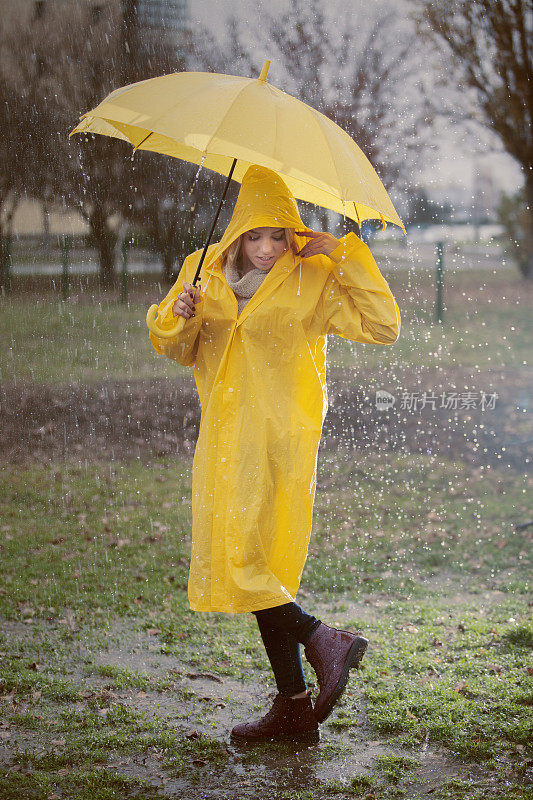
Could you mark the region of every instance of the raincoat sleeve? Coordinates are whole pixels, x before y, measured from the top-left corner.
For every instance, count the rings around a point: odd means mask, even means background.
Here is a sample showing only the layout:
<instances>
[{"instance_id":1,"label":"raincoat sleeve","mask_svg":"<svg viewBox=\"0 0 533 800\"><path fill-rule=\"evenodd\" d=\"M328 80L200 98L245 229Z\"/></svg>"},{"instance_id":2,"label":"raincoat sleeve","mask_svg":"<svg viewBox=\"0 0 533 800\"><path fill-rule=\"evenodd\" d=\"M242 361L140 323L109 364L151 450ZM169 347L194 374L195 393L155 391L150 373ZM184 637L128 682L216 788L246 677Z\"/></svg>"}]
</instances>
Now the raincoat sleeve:
<instances>
[{"instance_id":1,"label":"raincoat sleeve","mask_svg":"<svg viewBox=\"0 0 533 800\"><path fill-rule=\"evenodd\" d=\"M158 306L158 324L164 329L172 328L178 322L179 330L175 337L168 339L159 338L149 331L149 337L154 348L158 354L163 355L185 366L192 366L195 361L198 347L200 330L202 325L204 300L203 295L199 302L195 304L195 316L188 319L173 315L172 308L183 288L185 282L192 284L196 272L197 260L189 255L185 260L175 283L167 295Z\"/></svg>"},{"instance_id":2,"label":"raincoat sleeve","mask_svg":"<svg viewBox=\"0 0 533 800\"><path fill-rule=\"evenodd\" d=\"M324 334L335 334L344 338L360 342L378 344L392 344L399 338L401 323L399 308L386 280L381 274L369 248L355 233L350 233L341 239L338 247L327 257L331 271L323 289L320 302L322 319L322 330Z\"/></svg>"}]
</instances>

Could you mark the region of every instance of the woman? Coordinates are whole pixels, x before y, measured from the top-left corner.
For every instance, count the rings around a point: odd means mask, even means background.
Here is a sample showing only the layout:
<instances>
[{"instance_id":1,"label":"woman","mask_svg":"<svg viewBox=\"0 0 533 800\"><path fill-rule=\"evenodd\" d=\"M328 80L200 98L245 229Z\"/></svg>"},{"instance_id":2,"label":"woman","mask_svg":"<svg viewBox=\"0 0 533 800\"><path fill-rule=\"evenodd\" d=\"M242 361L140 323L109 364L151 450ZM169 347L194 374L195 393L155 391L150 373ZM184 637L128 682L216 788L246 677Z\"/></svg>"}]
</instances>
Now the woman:
<instances>
[{"instance_id":1,"label":"woman","mask_svg":"<svg viewBox=\"0 0 533 800\"><path fill-rule=\"evenodd\" d=\"M358 342L393 344L400 334L399 308L368 247L352 232L338 241L332 234L310 231L302 222L293 195L277 173L254 164L244 175L230 223L220 241L209 247L199 278L204 291L191 286L202 251L187 256L177 281L158 308L159 325L168 330L180 322L179 330L171 340L149 335L156 352L193 367L202 410L199 434L193 461L192 496L193 524L188 594L192 610L255 614L279 690L271 709L262 719L235 726L232 735L249 740L316 735L319 723L328 717L346 685L351 667L358 666L368 642L362 637L332 628L302 610L295 602L309 543L316 482L316 463L323 421L327 410L326 363L327 334L335 334ZM299 643L317 674L320 691L314 707L303 676Z\"/></svg>"}]
</instances>

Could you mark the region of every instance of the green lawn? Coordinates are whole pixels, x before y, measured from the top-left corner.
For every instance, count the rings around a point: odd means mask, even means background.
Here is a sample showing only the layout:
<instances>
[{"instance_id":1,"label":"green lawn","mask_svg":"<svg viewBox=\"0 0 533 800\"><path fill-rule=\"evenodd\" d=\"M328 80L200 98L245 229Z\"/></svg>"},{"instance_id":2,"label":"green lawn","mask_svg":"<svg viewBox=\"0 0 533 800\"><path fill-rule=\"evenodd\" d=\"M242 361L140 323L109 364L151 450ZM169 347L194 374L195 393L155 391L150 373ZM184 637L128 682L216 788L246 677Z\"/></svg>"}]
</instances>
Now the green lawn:
<instances>
[{"instance_id":1,"label":"green lawn","mask_svg":"<svg viewBox=\"0 0 533 800\"><path fill-rule=\"evenodd\" d=\"M447 308L443 325L434 324L432 273L425 271L413 275L402 269L387 276L401 309L402 327L400 339L392 346L357 344L334 337L329 338L329 362L331 367L354 367L374 371L421 363L428 368L471 367L477 371L496 370L501 367L520 367L529 362L533 329L531 310L532 289L522 283L514 270L506 269L499 274L483 271L450 274L445 299ZM157 355L149 342L145 320L148 305L163 298L165 290L157 286L140 297L138 292L128 305L122 305L109 294L98 295L93 302L82 296L80 302L63 302L55 295L3 296L0 300L0 333L3 343L0 353L0 381L27 380L44 383L90 382L110 378L124 380L184 374L188 369Z\"/></svg>"},{"instance_id":2,"label":"green lawn","mask_svg":"<svg viewBox=\"0 0 533 800\"><path fill-rule=\"evenodd\" d=\"M527 745L532 716L530 558L526 532L518 533L514 525L525 517L530 479L487 470L472 474L461 464L420 457L376 453L357 462L342 452L321 455L313 536L299 599L303 606L329 623L364 631L371 642L361 670L351 677L347 694L323 728L322 745L297 755L309 768L296 784L289 778L295 757L290 745L264 745L241 756L226 747L229 730L243 714L264 712L273 682L252 615L199 614L189 611L186 595L190 522L190 461L155 461L149 470L138 463L36 466L26 470L4 468L1 473L3 586L0 592L2 675L0 682L3 729L9 735L13 766L0 781L3 798L59 796L87 800L130 796L162 798L154 786L158 781L181 780L179 797L192 797L199 788L224 798L277 796L290 800L333 797L412 798L431 787L434 798L526 798ZM440 781L429 780L426 767L428 753L438 760ZM209 676L199 683L187 675ZM311 685L315 676L305 662Z\"/></svg>"},{"instance_id":3,"label":"green lawn","mask_svg":"<svg viewBox=\"0 0 533 800\"><path fill-rule=\"evenodd\" d=\"M125 798L199 800L327 800L331 798L469 800L531 800L533 793L530 740L533 694L531 587L531 527L518 528L532 519L530 474L511 468L473 467L441 457L435 440L431 454L321 448L312 539L297 601L330 625L362 631L371 641L359 672L352 674L345 694L323 726L321 745L303 749L292 743L270 743L240 751L228 741L234 723L265 713L274 684L253 615L197 614L188 608L187 585L190 536L191 459L100 460L88 449L64 461L0 465L0 761L1 800L107 800ZM529 438L527 378L530 358L532 289L512 270L445 273L445 324L433 323L433 274L398 270L386 275L402 312L402 335L392 347L358 345L330 337L329 368L359 370L362 376L429 372L440 381L456 379L456 369L498 383L500 370L514 368L520 392L520 420L515 413L511 438ZM0 382L23 380L52 384L186 375L190 371L154 353L144 324L147 307L165 294L164 287L137 283L128 305L120 305L114 292L83 291L64 304L50 288L0 297ZM315 675L304 658L305 673L316 697Z\"/></svg>"}]
</instances>

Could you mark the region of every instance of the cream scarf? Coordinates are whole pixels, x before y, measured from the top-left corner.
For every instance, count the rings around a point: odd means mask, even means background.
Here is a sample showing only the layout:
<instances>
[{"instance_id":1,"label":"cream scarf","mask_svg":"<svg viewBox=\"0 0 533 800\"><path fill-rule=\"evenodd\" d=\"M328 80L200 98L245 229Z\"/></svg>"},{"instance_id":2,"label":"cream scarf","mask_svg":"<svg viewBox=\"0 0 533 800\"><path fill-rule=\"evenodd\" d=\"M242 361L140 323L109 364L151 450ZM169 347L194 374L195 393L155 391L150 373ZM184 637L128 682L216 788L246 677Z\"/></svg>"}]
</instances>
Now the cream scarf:
<instances>
[{"instance_id":1,"label":"cream scarf","mask_svg":"<svg viewBox=\"0 0 533 800\"><path fill-rule=\"evenodd\" d=\"M252 269L242 276L240 274L235 267L231 267L226 266L225 271L227 281L230 287L235 293L238 304L238 313L240 314L247 303L261 285L268 272L255 268Z\"/></svg>"}]
</instances>

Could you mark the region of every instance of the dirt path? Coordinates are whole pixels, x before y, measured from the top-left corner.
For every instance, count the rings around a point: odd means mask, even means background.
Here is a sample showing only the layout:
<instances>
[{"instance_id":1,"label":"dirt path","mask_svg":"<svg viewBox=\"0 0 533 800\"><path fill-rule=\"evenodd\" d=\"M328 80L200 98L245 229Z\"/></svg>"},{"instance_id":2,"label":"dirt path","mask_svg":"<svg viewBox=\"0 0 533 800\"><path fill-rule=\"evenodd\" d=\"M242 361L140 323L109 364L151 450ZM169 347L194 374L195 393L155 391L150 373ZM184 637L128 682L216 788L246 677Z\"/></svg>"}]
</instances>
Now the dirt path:
<instances>
[{"instance_id":1,"label":"dirt path","mask_svg":"<svg viewBox=\"0 0 533 800\"><path fill-rule=\"evenodd\" d=\"M20 382L6 384L0 388L0 461L18 464L34 461L111 459L116 460L139 458L143 460L174 453L193 453L200 419L200 409L193 377L185 379L155 379L126 382L107 381L91 384L44 385ZM521 471L530 465L533 440L529 411L533 379L530 371L511 369L477 377L477 392L498 392L494 409L459 408L455 411L437 407L402 408L401 399L404 392L432 393L474 390L472 377L465 369L441 375L419 369L411 375L403 374L401 380L387 376L387 388L398 400L389 411L378 411L375 406L375 391L383 387L380 376L353 374L352 380L344 371L330 374L328 380L329 408L323 430L322 446L349 445L359 449L399 449L411 452L435 453L464 461L472 465L487 464L495 466L503 463Z\"/></svg>"}]
</instances>

